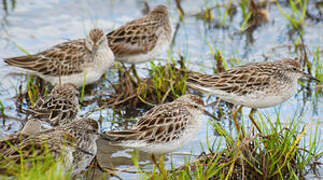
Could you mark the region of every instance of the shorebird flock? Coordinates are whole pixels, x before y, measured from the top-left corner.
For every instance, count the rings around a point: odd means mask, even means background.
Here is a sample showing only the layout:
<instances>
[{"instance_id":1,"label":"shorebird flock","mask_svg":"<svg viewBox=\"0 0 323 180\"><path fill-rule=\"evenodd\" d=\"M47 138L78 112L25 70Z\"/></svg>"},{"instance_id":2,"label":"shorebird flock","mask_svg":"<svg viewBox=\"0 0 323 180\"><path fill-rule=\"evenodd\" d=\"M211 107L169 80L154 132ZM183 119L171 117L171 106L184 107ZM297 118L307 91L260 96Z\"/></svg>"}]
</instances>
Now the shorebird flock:
<instances>
[{"instance_id":1,"label":"shorebird flock","mask_svg":"<svg viewBox=\"0 0 323 180\"><path fill-rule=\"evenodd\" d=\"M173 32L167 7L163 5L159 5L146 15L129 22L106 34L100 29L92 29L86 38L65 42L33 55L5 58L5 62L21 71L33 74L52 84L54 88L49 94L39 99L33 106L26 109L28 121L22 131L2 138L0 146L0 153L18 163L22 160L17 150L26 151L23 158L33 155L29 149L34 148L39 156L44 152L43 145L47 143L48 151L58 158L60 154L64 154L64 166L72 169L72 174L77 174L85 170L97 153L96 139L100 137L114 145L134 148L151 153L160 154L171 152L183 146L195 136L199 129L201 122L200 116L205 112L205 105L202 97L191 94L184 95L171 102L155 106L144 114L132 128L123 130L99 132L98 124L96 120L79 116L79 101L78 96L80 87L98 81L103 74L112 66L115 60L131 64L133 72L137 76L134 65L138 63L149 61L169 48L172 38ZM284 102L294 95L297 89L297 80L301 78L318 81L315 77L302 71L299 61L291 58L287 58L279 60L244 64L214 75L203 74L197 72L187 71L187 85L192 88L205 93L214 95L227 102L241 106L233 114L233 119L237 130L240 134L240 127L236 117L242 106L252 108L249 117L259 131L262 131L253 118L252 113L258 108L271 107ZM42 123L48 124L50 128L43 128Z\"/></svg>"}]
</instances>

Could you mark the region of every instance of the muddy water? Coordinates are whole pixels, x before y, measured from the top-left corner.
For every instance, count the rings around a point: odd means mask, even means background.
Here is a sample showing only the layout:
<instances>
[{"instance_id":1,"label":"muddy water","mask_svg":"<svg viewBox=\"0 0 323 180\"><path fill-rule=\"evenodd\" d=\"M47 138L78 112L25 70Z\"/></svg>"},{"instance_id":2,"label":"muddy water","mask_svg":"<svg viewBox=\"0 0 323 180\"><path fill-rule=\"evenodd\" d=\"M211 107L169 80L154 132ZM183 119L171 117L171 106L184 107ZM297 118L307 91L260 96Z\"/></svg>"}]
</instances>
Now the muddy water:
<instances>
[{"instance_id":1,"label":"muddy water","mask_svg":"<svg viewBox=\"0 0 323 180\"><path fill-rule=\"evenodd\" d=\"M212 73L216 63L210 50L210 46L215 50L220 50L229 68L243 63L268 60L269 61L286 57L303 57L302 51L295 48L294 44L299 40L299 32L293 32L288 20L282 15L276 5L271 5L268 10L270 15L270 22L258 28L252 34L240 33L240 27L243 20L241 8L238 7L236 14L227 17L223 26L221 22L224 12L224 8L216 8L212 11L214 19L210 23L194 17L186 17L180 23L178 12L174 3L159 0L149 4L152 7L158 4L166 4L169 8L173 27L179 26L173 45L169 51L170 55L177 58L181 55L186 59L187 66L191 69L207 73ZM19 49L18 45L31 53L36 53L58 43L71 39L84 38L91 28L98 27L107 32L134 18L142 15L143 3L139 1L73 0L34 1L34 2L18 0L13 8L10 0L7 4L8 10L0 9L0 58L22 55L26 54ZM319 129L322 133L323 107L322 90L313 83L309 85L305 82L303 87L299 84L299 92L286 102L275 107L259 110L262 114L275 119L278 111L282 121L295 117L301 117L301 125L319 121ZM0 60L0 99L4 106L6 114L24 119L24 114L17 113L14 96L19 85L25 85L25 76L6 76L7 73L13 71ZM306 18L304 28L304 42L309 60L313 63L314 51L319 50L319 55L321 66L323 60L322 45L323 37L322 33L323 23L314 21ZM129 149L115 149L99 140L99 160L105 166L114 166L120 168L129 168L134 170L130 157ZM204 116L201 129L196 138L176 152L189 152L193 154L199 154L206 145L206 137L212 142L225 144L224 140L215 133L213 128L208 122L211 118ZM111 109L105 109L89 115L95 119L102 119L102 130L124 127L113 122L117 120ZM183 0L182 6L186 14L194 14L199 12L202 8L215 6L217 4L222 4L222 1L205 1ZM8 134L21 129L20 121L9 119L0 129L0 134ZM172 162L176 167L184 163L183 155L167 156L166 162L169 167ZM235 133L233 124L230 116L225 116L218 121L229 131ZM94 88L98 92L105 92L109 87L108 82L104 80ZM148 75L145 69L150 67L149 62L138 66L140 75ZM141 162L148 170L151 166L148 155L143 154ZM114 69L106 73L106 78L113 82L117 77ZM97 107L96 103L82 108L82 114ZM251 125L246 115L250 112L248 107L243 110L245 124ZM314 5L314 0L308 7L314 15L319 13ZM121 177L136 179L139 175L120 173ZM292 12L285 3L281 7L288 12ZM158 58L167 58L169 54L165 52ZM210 107L208 110L216 115L216 109ZM84 99L89 99L95 95L89 95ZM214 101L215 97L211 97L208 102ZM312 74L317 68L313 67Z\"/></svg>"}]
</instances>

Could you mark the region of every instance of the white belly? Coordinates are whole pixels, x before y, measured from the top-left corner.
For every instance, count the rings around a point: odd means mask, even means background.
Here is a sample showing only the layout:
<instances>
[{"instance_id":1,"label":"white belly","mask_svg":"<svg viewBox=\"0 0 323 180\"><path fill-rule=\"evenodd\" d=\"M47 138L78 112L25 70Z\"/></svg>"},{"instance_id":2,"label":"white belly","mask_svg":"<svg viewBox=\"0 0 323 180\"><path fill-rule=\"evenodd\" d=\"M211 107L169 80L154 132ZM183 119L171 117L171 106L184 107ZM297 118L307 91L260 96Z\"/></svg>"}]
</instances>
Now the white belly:
<instances>
[{"instance_id":1,"label":"white belly","mask_svg":"<svg viewBox=\"0 0 323 180\"><path fill-rule=\"evenodd\" d=\"M87 73L82 73L74 74L67 76L61 76L61 82L62 84L67 83L72 83L77 86L79 87L83 86L84 81L86 85L87 84L90 84L95 82L105 73L102 71L95 71L95 70L91 68L92 69L88 69ZM52 84L55 85L59 84L59 77L57 76L46 76L39 74L40 77L46 80Z\"/></svg>"},{"instance_id":2,"label":"white belly","mask_svg":"<svg viewBox=\"0 0 323 180\"><path fill-rule=\"evenodd\" d=\"M210 87L204 87L194 84L190 84L191 88L192 87L216 96L227 102L234 104L246 106L252 108L262 108L271 107L280 104L285 101L287 100L294 95L295 95L297 88L297 82L296 82L292 84L294 85L288 86L282 86L277 93L267 93L260 91L255 91L254 93L241 96L231 93L227 93L223 91Z\"/></svg>"}]
</instances>

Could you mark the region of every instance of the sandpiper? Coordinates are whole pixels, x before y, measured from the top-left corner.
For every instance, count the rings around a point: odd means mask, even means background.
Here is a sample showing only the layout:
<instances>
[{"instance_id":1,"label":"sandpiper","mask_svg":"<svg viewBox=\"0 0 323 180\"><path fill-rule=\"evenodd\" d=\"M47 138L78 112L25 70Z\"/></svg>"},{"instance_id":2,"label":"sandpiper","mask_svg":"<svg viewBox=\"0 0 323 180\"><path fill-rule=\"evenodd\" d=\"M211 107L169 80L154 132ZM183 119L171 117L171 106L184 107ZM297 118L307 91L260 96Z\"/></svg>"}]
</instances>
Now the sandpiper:
<instances>
[{"instance_id":1,"label":"sandpiper","mask_svg":"<svg viewBox=\"0 0 323 180\"><path fill-rule=\"evenodd\" d=\"M242 106L246 106L252 108L249 117L260 132L262 132L252 116L256 108L264 108L274 106L287 100L296 93L297 87L297 80L304 77L313 80L319 81L319 80L301 71L301 67L298 61L290 58L286 58L272 62L262 62L250 63L230 69L215 75L209 75L193 72L189 72L188 75L187 85L192 88L211 94L213 94L226 101L240 106L233 114L233 118L238 132L240 132L240 128L236 119L236 115L242 108Z\"/></svg>"},{"instance_id":2,"label":"sandpiper","mask_svg":"<svg viewBox=\"0 0 323 180\"><path fill-rule=\"evenodd\" d=\"M63 126L57 127L29 135L30 136L20 133L12 134L0 140L0 157L5 157L4 159L11 163L14 162L21 163L21 158L27 161L29 157L35 157L40 158L44 156L45 149L56 158L64 157L64 166L68 169L72 166L72 175L76 175L86 168L95 156L97 151L96 140L98 136L98 125L95 120L84 118L70 123ZM1 169L9 168L5 166L0 168Z\"/></svg>"},{"instance_id":3,"label":"sandpiper","mask_svg":"<svg viewBox=\"0 0 323 180\"><path fill-rule=\"evenodd\" d=\"M115 30L107 34L109 46L113 52L115 56L116 60L127 63L133 64L132 68L134 73L138 77L134 68L134 64L140 63L152 60L156 56L168 48L172 40L172 27L169 18L167 7L163 5L157 5L151 12L144 16L129 22Z\"/></svg>"},{"instance_id":4,"label":"sandpiper","mask_svg":"<svg viewBox=\"0 0 323 180\"><path fill-rule=\"evenodd\" d=\"M28 119L38 118L43 121L48 122L52 126L64 125L72 121L77 118L78 118L78 114L80 110L79 107L79 103L78 96L79 92L76 87L76 86L71 83L67 83L62 85L56 85L52 92L44 97L39 98L35 103L33 107L27 109L26 111L28 115Z\"/></svg>"},{"instance_id":5,"label":"sandpiper","mask_svg":"<svg viewBox=\"0 0 323 180\"><path fill-rule=\"evenodd\" d=\"M139 120L134 127L128 130L112 131L107 131L102 134L103 139L109 140L112 144L139 149L139 150L152 153L164 153L171 152L181 147L192 139L199 129L200 125L200 116L204 111L204 101L198 96L189 94L180 97L172 102L156 106L144 114Z\"/></svg>"},{"instance_id":6,"label":"sandpiper","mask_svg":"<svg viewBox=\"0 0 323 180\"><path fill-rule=\"evenodd\" d=\"M14 66L38 76L54 85L59 84L59 76L61 76L61 83L72 83L79 87L83 85L83 83L88 84L92 83L98 80L110 67L114 61L114 55L108 45L107 39L101 29L92 29L89 33L88 37L85 39L74 40L59 44L45 51L32 55L10 58L6 58L5 61L8 65Z\"/></svg>"}]
</instances>

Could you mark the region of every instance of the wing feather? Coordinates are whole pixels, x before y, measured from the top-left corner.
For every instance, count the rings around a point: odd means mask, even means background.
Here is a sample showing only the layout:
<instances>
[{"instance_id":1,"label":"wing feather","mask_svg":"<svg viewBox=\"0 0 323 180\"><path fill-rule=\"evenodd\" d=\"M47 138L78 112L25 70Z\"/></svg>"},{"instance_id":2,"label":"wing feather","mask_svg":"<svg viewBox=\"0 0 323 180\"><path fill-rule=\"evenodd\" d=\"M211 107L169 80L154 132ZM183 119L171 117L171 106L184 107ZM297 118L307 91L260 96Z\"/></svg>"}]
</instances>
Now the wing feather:
<instances>
[{"instance_id":1,"label":"wing feather","mask_svg":"<svg viewBox=\"0 0 323 180\"><path fill-rule=\"evenodd\" d=\"M221 73L213 75L202 74L197 72L189 72L188 75L187 85L192 88L197 88L195 89L202 90L208 88L213 88L221 91L225 93L233 93L239 95L244 95L253 92L257 90L262 90L266 89L269 85L271 78L275 72L275 68L269 68L267 63L259 67L259 63L249 63L249 65L245 65L236 67Z\"/></svg>"},{"instance_id":2,"label":"wing feather","mask_svg":"<svg viewBox=\"0 0 323 180\"><path fill-rule=\"evenodd\" d=\"M117 57L127 56L142 53L146 53L154 48L157 42L158 38L158 34L157 28L158 30L159 25L158 21L150 20L147 19L147 16L134 20L107 34L109 45L111 49Z\"/></svg>"},{"instance_id":3,"label":"wing feather","mask_svg":"<svg viewBox=\"0 0 323 180\"><path fill-rule=\"evenodd\" d=\"M57 45L50 49L41 52L34 55L23 56L10 58L6 58L5 61L7 64L18 67L34 71L44 75L49 75L56 76L60 74L63 75L68 75L82 72L82 66L85 62L86 57L89 51L85 48L83 39L79 39L81 40L76 40L67 42Z\"/></svg>"}]
</instances>

